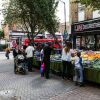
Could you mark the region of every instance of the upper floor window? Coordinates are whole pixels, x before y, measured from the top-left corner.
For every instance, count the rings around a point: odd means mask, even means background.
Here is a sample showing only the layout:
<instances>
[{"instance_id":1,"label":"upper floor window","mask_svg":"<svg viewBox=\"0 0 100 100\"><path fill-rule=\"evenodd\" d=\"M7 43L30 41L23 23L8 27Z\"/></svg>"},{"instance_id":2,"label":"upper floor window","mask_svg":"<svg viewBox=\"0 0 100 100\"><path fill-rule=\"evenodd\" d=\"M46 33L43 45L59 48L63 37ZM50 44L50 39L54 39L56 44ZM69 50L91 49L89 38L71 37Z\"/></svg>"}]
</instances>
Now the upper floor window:
<instances>
[{"instance_id":1,"label":"upper floor window","mask_svg":"<svg viewBox=\"0 0 100 100\"><path fill-rule=\"evenodd\" d=\"M93 18L97 18L100 17L100 11L98 10L94 11L93 12Z\"/></svg>"},{"instance_id":2,"label":"upper floor window","mask_svg":"<svg viewBox=\"0 0 100 100\"><path fill-rule=\"evenodd\" d=\"M80 2L78 5L78 11L83 11L85 7L85 5L82 5Z\"/></svg>"},{"instance_id":3,"label":"upper floor window","mask_svg":"<svg viewBox=\"0 0 100 100\"><path fill-rule=\"evenodd\" d=\"M82 21L85 20L85 11L84 10L85 6L80 4L79 2L78 7L78 21Z\"/></svg>"}]
</instances>

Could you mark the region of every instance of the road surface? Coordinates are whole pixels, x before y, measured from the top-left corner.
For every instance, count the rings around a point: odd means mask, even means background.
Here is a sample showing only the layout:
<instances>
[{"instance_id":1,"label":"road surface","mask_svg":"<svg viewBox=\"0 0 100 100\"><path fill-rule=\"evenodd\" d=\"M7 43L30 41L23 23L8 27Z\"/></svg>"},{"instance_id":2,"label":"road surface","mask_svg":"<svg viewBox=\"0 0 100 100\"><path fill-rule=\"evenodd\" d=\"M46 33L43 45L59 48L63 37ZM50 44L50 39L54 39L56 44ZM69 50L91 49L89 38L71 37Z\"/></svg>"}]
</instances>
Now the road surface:
<instances>
[{"instance_id":1,"label":"road surface","mask_svg":"<svg viewBox=\"0 0 100 100\"><path fill-rule=\"evenodd\" d=\"M10 54L10 58L8 61L7 58L6 60L5 53L0 53L0 100L100 100L100 91L99 86L84 85L86 86L84 87L82 87L74 86L74 83L72 81L66 80L62 80L61 77L56 76L51 74L51 78L49 79L41 78L38 70L33 71L35 72L30 72L26 74L28 75L15 75L13 71L13 59L12 54ZM17 99L14 99L15 98Z\"/></svg>"}]
</instances>

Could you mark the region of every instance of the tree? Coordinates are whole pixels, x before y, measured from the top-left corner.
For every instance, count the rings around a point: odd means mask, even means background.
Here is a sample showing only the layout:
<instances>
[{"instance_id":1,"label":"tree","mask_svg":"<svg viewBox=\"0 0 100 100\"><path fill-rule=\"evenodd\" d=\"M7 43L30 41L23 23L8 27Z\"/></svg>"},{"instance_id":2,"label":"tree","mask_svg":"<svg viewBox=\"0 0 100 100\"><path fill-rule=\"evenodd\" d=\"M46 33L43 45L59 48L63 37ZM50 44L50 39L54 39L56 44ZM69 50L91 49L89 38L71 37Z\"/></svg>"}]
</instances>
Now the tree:
<instances>
[{"instance_id":1,"label":"tree","mask_svg":"<svg viewBox=\"0 0 100 100\"><path fill-rule=\"evenodd\" d=\"M0 30L0 39L3 38L4 38L4 34L2 30Z\"/></svg>"},{"instance_id":2,"label":"tree","mask_svg":"<svg viewBox=\"0 0 100 100\"><path fill-rule=\"evenodd\" d=\"M76 0L76 1L81 3L82 4L86 4L84 5L89 6L95 10L98 9L99 11L100 7L100 0Z\"/></svg>"},{"instance_id":3,"label":"tree","mask_svg":"<svg viewBox=\"0 0 100 100\"><path fill-rule=\"evenodd\" d=\"M24 29L28 31L28 37L30 41L32 41L36 35L40 32L44 31L45 30L49 32L55 37L54 33L57 31L58 25L58 19L56 15L55 14L58 3L54 0L10 0L10 2L9 6L4 12L5 18L5 22L9 24L9 25L18 24L19 24L22 29L24 30ZM37 29L37 34L36 32Z\"/></svg>"}]
</instances>

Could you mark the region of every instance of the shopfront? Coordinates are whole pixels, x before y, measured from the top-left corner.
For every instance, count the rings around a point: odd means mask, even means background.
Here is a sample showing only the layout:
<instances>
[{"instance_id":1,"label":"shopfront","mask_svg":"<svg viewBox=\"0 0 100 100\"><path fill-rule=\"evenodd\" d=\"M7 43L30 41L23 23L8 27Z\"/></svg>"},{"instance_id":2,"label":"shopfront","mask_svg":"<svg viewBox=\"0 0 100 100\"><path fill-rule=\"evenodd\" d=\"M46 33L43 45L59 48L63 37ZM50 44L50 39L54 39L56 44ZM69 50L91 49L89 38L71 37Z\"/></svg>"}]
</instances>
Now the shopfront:
<instances>
[{"instance_id":1,"label":"shopfront","mask_svg":"<svg viewBox=\"0 0 100 100\"><path fill-rule=\"evenodd\" d=\"M89 50L100 50L100 18L98 19L89 20L85 21L79 22L73 24L71 28L72 32L70 33L72 33L73 41L73 47L78 49Z\"/></svg>"}]
</instances>

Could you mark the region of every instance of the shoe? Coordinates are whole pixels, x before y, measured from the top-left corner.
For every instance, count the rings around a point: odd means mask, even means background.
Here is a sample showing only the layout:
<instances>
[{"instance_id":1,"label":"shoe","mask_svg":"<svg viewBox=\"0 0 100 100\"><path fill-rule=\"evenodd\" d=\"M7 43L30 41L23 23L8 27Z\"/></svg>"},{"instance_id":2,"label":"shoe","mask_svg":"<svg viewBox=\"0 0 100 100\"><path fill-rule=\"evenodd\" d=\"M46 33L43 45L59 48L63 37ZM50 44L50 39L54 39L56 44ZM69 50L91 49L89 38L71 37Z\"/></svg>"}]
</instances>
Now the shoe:
<instances>
[{"instance_id":1,"label":"shoe","mask_svg":"<svg viewBox=\"0 0 100 100\"><path fill-rule=\"evenodd\" d=\"M62 75L62 79L65 79L64 75L63 77Z\"/></svg>"},{"instance_id":2,"label":"shoe","mask_svg":"<svg viewBox=\"0 0 100 100\"><path fill-rule=\"evenodd\" d=\"M49 79L49 77L46 77L46 79Z\"/></svg>"},{"instance_id":3,"label":"shoe","mask_svg":"<svg viewBox=\"0 0 100 100\"><path fill-rule=\"evenodd\" d=\"M41 77L44 77L44 75L41 75Z\"/></svg>"},{"instance_id":4,"label":"shoe","mask_svg":"<svg viewBox=\"0 0 100 100\"><path fill-rule=\"evenodd\" d=\"M79 83L79 86L82 87L85 85L83 83Z\"/></svg>"},{"instance_id":5,"label":"shoe","mask_svg":"<svg viewBox=\"0 0 100 100\"><path fill-rule=\"evenodd\" d=\"M34 72L32 70L28 70L30 72Z\"/></svg>"},{"instance_id":6,"label":"shoe","mask_svg":"<svg viewBox=\"0 0 100 100\"><path fill-rule=\"evenodd\" d=\"M70 77L67 77L67 80L70 80Z\"/></svg>"},{"instance_id":7,"label":"shoe","mask_svg":"<svg viewBox=\"0 0 100 100\"><path fill-rule=\"evenodd\" d=\"M75 82L75 86L78 86L78 82Z\"/></svg>"},{"instance_id":8,"label":"shoe","mask_svg":"<svg viewBox=\"0 0 100 100\"><path fill-rule=\"evenodd\" d=\"M32 70L27 70L30 72L34 72L33 68Z\"/></svg>"}]
</instances>

